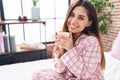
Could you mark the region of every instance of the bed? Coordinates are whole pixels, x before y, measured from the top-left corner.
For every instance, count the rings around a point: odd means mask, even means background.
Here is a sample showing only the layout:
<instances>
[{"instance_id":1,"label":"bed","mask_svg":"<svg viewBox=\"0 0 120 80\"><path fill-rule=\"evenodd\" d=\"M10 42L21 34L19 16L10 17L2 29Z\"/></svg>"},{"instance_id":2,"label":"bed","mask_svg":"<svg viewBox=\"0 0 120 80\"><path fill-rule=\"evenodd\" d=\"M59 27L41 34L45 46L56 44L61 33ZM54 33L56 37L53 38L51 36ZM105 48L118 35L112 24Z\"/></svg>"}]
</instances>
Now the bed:
<instances>
[{"instance_id":1,"label":"bed","mask_svg":"<svg viewBox=\"0 0 120 80\"><path fill-rule=\"evenodd\" d=\"M51 68L49 69L54 69L53 60L54 59L46 59L44 60L39 60L28 62L20 63L5 65L0 66L0 80L31 80L32 74L37 71L41 69L47 69ZM104 72L105 80L120 80L120 75L119 77L120 71L120 61L115 58L111 56L110 52L105 52L106 64L106 68Z\"/></svg>"},{"instance_id":2,"label":"bed","mask_svg":"<svg viewBox=\"0 0 120 80\"><path fill-rule=\"evenodd\" d=\"M110 55L112 54L110 52L108 53L109 52L105 53L106 65L106 70L105 68L104 74L105 80L120 80L120 60L117 59Z\"/></svg>"}]
</instances>

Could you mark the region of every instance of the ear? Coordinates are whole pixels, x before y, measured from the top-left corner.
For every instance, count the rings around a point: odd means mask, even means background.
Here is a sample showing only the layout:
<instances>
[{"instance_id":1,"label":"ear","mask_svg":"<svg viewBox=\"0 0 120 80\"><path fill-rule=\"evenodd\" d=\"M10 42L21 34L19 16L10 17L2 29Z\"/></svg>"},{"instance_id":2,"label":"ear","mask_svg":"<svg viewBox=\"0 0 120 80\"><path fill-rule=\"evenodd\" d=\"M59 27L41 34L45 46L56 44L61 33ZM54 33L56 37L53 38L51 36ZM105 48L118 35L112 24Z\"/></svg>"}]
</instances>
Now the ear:
<instances>
[{"instance_id":1,"label":"ear","mask_svg":"<svg viewBox=\"0 0 120 80\"><path fill-rule=\"evenodd\" d=\"M92 23L92 21L89 21L87 25L88 28Z\"/></svg>"}]
</instances>

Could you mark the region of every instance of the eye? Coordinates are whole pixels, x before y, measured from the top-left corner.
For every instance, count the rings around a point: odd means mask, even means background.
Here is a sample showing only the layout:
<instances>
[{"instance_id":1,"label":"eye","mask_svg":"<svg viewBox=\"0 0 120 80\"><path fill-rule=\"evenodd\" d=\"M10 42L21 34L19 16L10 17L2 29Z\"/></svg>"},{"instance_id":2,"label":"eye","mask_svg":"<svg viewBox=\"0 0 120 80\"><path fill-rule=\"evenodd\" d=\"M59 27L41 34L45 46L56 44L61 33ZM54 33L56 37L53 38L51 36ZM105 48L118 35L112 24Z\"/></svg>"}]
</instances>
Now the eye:
<instances>
[{"instance_id":1,"label":"eye","mask_svg":"<svg viewBox=\"0 0 120 80\"><path fill-rule=\"evenodd\" d=\"M80 20L84 20L84 17L83 16L79 16L78 19Z\"/></svg>"},{"instance_id":2,"label":"eye","mask_svg":"<svg viewBox=\"0 0 120 80\"><path fill-rule=\"evenodd\" d=\"M72 11L70 14L70 17L74 17L74 13Z\"/></svg>"}]
</instances>

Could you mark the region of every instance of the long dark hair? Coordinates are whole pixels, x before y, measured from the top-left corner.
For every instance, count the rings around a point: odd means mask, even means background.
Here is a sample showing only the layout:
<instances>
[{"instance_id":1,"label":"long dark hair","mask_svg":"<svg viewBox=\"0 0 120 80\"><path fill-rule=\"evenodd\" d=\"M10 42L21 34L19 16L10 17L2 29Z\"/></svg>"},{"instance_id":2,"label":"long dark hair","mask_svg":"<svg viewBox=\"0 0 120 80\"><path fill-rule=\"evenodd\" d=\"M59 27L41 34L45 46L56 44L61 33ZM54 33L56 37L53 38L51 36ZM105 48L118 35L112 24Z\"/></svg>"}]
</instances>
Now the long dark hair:
<instances>
[{"instance_id":1,"label":"long dark hair","mask_svg":"<svg viewBox=\"0 0 120 80\"><path fill-rule=\"evenodd\" d=\"M69 6L69 7L66 17L63 27L62 31L65 32L69 32L68 29L67 22L70 15L70 14L76 6L80 6L84 7L87 11L87 14L89 21L92 21L92 24L88 27L85 28L82 32L82 34L91 35L95 36L97 39L101 47L101 53L102 57L101 64L101 68L104 69L105 67L105 63L104 52L101 39L100 37L100 33L99 30L100 32L98 25L97 15L96 11L94 7L89 1L85 0L78 0L78 1ZM75 37L73 32L72 36L73 34L73 40L74 44L76 40L75 41L74 39L76 39L76 35Z\"/></svg>"}]
</instances>

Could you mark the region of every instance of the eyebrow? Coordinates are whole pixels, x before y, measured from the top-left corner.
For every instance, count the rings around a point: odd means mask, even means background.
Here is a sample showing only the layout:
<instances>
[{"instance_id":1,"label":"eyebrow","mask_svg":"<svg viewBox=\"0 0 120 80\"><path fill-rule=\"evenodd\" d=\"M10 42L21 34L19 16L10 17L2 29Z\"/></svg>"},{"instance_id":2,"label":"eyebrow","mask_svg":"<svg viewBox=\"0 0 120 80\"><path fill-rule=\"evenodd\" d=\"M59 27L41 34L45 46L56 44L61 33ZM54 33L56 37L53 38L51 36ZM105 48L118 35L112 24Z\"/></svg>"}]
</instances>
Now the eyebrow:
<instances>
[{"instance_id":1,"label":"eyebrow","mask_svg":"<svg viewBox=\"0 0 120 80\"><path fill-rule=\"evenodd\" d=\"M79 17L87 18L86 17L86 16L80 14ZM75 14L73 11L72 14Z\"/></svg>"},{"instance_id":2,"label":"eyebrow","mask_svg":"<svg viewBox=\"0 0 120 80\"><path fill-rule=\"evenodd\" d=\"M84 17L85 18L87 16L81 15L78 16L80 17Z\"/></svg>"}]
</instances>

